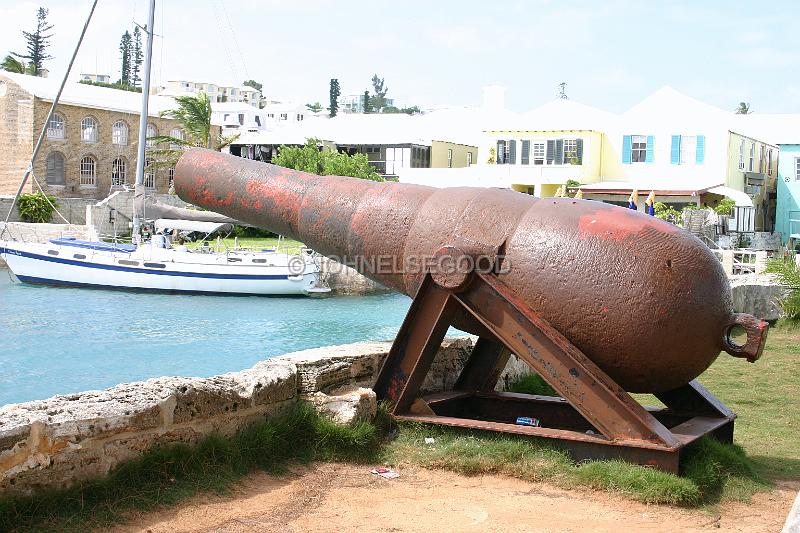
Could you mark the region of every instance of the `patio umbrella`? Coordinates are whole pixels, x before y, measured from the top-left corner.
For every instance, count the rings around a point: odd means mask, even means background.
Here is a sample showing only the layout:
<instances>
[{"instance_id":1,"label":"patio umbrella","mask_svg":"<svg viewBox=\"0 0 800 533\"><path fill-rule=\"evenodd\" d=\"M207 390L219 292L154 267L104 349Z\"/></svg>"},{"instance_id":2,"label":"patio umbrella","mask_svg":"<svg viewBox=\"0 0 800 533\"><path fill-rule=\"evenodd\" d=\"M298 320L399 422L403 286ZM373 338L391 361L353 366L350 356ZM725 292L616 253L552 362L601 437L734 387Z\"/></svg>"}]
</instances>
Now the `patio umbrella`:
<instances>
[{"instance_id":1,"label":"patio umbrella","mask_svg":"<svg viewBox=\"0 0 800 533\"><path fill-rule=\"evenodd\" d=\"M563 186L559 186L559 187L554 194L554 197L562 197L564 196L563 191Z\"/></svg>"},{"instance_id":2,"label":"patio umbrella","mask_svg":"<svg viewBox=\"0 0 800 533\"><path fill-rule=\"evenodd\" d=\"M582 189L578 189L574 197L576 199L583 199L583 194Z\"/></svg>"},{"instance_id":3,"label":"patio umbrella","mask_svg":"<svg viewBox=\"0 0 800 533\"><path fill-rule=\"evenodd\" d=\"M628 207L629 209L636 210L638 209L637 205L638 201L638 190L634 188L629 198L629 202Z\"/></svg>"},{"instance_id":4,"label":"patio umbrella","mask_svg":"<svg viewBox=\"0 0 800 533\"><path fill-rule=\"evenodd\" d=\"M655 216L655 211L654 207L655 201L655 196L654 191L651 191L647 198L645 203L646 207L645 208L646 213L652 216Z\"/></svg>"}]
</instances>

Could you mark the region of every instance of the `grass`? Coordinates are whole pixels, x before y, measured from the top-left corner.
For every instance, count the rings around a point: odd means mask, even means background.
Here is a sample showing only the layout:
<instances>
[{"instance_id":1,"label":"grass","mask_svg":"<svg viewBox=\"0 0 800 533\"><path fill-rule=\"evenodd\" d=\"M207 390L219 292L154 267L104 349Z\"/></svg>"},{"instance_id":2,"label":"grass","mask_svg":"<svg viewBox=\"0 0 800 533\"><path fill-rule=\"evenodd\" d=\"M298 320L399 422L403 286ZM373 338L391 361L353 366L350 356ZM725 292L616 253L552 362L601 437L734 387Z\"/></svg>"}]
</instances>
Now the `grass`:
<instances>
[{"instance_id":1,"label":"grass","mask_svg":"<svg viewBox=\"0 0 800 533\"><path fill-rule=\"evenodd\" d=\"M280 251L286 251L289 253L298 253L304 245L300 242L292 239L284 238L280 240L276 237L271 238L263 237L242 237L238 238L238 247L260 250L263 249L276 249L280 247ZM230 250L234 249L234 237L229 237L221 240L220 251ZM191 249L197 249L202 246L202 242L197 241L185 244ZM216 239L208 241L209 246L215 250L216 248Z\"/></svg>"},{"instance_id":2,"label":"grass","mask_svg":"<svg viewBox=\"0 0 800 533\"><path fill-rule=\"evenodd\" d=\"M308 462L314 460L368 462L376 460L380 452L379 428L366 422L344 427L320 416L307 404L300 404L287 414L252 424L229 438L214 433L195 445L176 443L154 449L114 470L105 478L88 481L65 490L54 490L30 496L15 495L0 497L0 531L88 531L124 521L134 510L147 511L174 504L201 492L223 493L241 477L255 470L281 474L289 461Z\"/></svg>"}]
</instances>

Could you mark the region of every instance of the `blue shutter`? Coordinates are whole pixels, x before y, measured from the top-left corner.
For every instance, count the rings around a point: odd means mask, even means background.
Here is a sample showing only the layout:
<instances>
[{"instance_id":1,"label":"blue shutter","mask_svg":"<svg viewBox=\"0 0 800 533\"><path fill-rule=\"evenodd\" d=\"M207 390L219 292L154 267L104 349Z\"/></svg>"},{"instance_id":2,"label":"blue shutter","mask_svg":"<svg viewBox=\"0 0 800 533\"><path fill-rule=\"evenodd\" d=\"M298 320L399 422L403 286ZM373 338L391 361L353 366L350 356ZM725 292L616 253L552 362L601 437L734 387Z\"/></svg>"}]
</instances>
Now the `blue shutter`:
<instances>
[{"instance_id":1,"label":"blue shutter","mask_svg":"<svg viewBox=\"0 0 800 533\"><path fill-rule=\"evenodd\" d=\"M496 163L499 164L505 164L505 148L506 144L504 140L497 140Z\"/></svg>"},{"instance_id":2,"label":"blue shutter","mask_svg":"<svg viewBox=\"0 0 800 533\"><path fill-rule=\"evenodd\" d=\"M509 140L508 142L509 150L509 154L507 163L510 164L516 164L516 140Z\"/></svg>"},{"instance_id":3,"label":"blue shutter","mask_svg":"<svg viewBox=\"0 0 800 533\"><path fill-rule=\"evenodd\" d=\"M696 135L696 163L700 164L704 163L705 143L705 135Z\"/></svg>"},{"instance_id":4,"label":"blue shutter","mask_svg":"<svg viewBox=\"0 0 800 533\"><path fill-rule=\"evenodd\" d=\"M555 142L555 159L554 164L559 165L564 164L563 158L564 154L563 145L563 139L557 139Z\"/></svg>"},{"instance_id":5,"label":"blue shutter","mask_svg":"<svg viewBox=\"0 0 800 533\"><path fill-rule=\"evenodd\" d=\"M547 140L546 149L546 161L548 165L553 164L555 156L555 141L551 140Z\"/></svg>"},{"instance_id":6,"label":"blue shutter","mask_svg":"<svg viewBox=\"0 0 800 533\"><path fill-rule=\"evenodd\" d=\"M631 164L631 152L632 148L631 141L631 136L626 134L623 138L622 157L622 162L625 164Z\"/></svg>"},{"instance_id":7,"label":"blue shutter","mask_svg":"<svg viewBox=\"0 0 800 533\"><path fill-rule=\"evenodd\" d=\"M528 165L530 156L530 140L522 140L521 147L521 165Z\"/></svg>"},{"instance_id":8,"label":"blue shutter","mask_svg":"<svg viewBox=\"0 0 800 533\"><path fill-rule=\"evenodd\" d=\"M681 135L672 135L671 154L671 164L680 164L680 153Z\"/></svg>"},{"instance_id":9,"label":"blue shutter","mask_svg":"<svg viewBox=\"0 0 800 533\"><path fill-rule=\"evenodd\" d=\"M582 160L583 152L583 139L576 139L577 165L582 165L583 164Z\"/></svg>"},{"instance_id":10,"label":"blue shutter","mask_svg":"<svg viewBox=\"0 0 800 533\"><path fill-rule=\"evenodd\" d=\"M654 157L654 136L647 136L646 159L645 158L646 163L653 163Z\"/></svg>"}]
</instances>

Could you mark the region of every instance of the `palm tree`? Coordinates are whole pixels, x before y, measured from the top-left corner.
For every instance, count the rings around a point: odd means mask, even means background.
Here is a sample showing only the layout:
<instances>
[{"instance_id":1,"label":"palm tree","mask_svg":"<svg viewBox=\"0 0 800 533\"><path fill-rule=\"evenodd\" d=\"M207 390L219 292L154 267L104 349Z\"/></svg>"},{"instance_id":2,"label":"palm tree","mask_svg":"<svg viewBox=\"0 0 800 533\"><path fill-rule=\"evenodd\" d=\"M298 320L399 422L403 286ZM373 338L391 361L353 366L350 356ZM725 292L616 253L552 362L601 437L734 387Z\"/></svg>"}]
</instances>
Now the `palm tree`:
<instances>
[{"instance_id":1,"label":"palm tree","mask_svg":"<svg viewBox=\"0 0 800 533\"><path fill-rule=\"evenodd\" d=\"M736 110L736 114L741 114L745 115L750 113L750 104L746 102L740 102L737 109Z\"/></svg>"},{"instance_id":2,"label":"palm tree","mask_svg":"<svg viewBox=\"0 0 800 533\"><path fill-rule=\"evenodd\" d=\"M213 136L211 121L212 109L210 99L204 91L195 96L180 96L175 98L179 108L162 112L159 116L175 119L180 123L184 134L182 138L165 135L151 137L147 139L157 145L162 144L169 144L170 148L159 148L148 151L153 161L150 168L168 168L174 166L186 147L202 147L218 151L237 139L239 134L225 137L221 135Z\"/></svg>"},{"instance_id":3,"label":"palm tree","mask_svg":"<svg viewBox=\"0 0 800 533\"><path fill-rule=\"evenodd\" d=\"M12 55L7 55L0 64L0 69L13 73L26 74L26 67L25 63L16 59Z\"/></svg>"}]
</instances>

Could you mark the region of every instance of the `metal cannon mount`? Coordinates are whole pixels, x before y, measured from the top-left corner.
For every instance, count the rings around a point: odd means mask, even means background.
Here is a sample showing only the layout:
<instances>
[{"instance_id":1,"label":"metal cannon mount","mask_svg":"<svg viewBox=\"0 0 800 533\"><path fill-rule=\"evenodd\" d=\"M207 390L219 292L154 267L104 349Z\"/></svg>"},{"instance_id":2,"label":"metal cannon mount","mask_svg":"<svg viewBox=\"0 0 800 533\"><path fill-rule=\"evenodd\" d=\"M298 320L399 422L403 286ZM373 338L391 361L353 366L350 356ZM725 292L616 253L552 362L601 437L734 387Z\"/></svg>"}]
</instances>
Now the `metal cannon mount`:
<instances>
[{"instance_id":1,"label":"metal cannon mount","mask_svg":"<svg viewBox=\"0 0 800 533\"><path fill-rule=\"evenodd\" d=\"M396 419L544 438L576 459L620 459L674 473L679 473L682 453L689 444L706 435L726 443L732 442L735 414L695 380L675 389L654 394L667 407L644 407L560 333L519 298L493 273L471 271L454 274L427 272L377 378L374 388L379 400L387 400ZM487 333L480 336L452 390L419 397L420 388L455 314L463 309L467 311L485 327ZM513 352L562 396L554 397L494 391L496 384ZM748 334L747 344L738 348L752 361L760 356L766 336L766 322L755 321L743 324ZM539 419L539 427L515 424L518 416ZM457 256L464 253L446 246L441 252Z\"/></svg>"}]
</instances>

